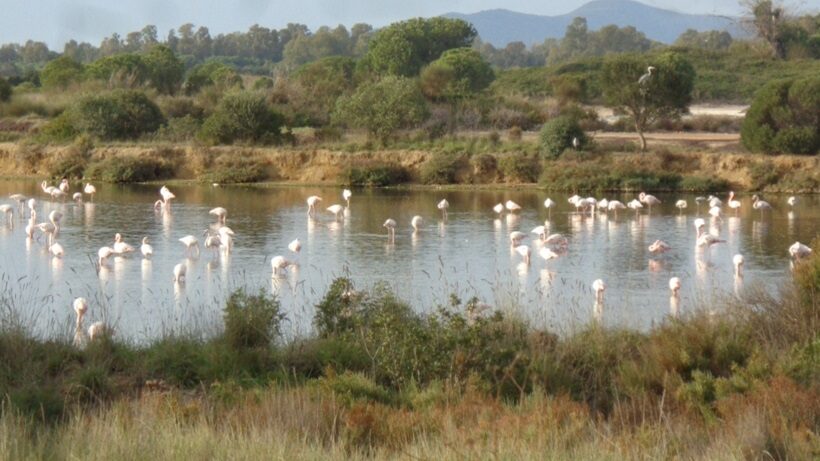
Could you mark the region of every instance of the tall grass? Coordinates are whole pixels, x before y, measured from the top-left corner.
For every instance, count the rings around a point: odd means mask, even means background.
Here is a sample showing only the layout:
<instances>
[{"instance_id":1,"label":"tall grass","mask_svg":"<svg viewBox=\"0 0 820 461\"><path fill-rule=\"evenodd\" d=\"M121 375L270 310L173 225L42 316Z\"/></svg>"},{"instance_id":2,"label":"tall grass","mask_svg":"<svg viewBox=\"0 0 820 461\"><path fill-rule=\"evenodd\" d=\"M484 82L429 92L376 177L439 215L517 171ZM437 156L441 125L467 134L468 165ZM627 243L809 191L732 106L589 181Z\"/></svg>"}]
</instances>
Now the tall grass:
<instances>
[{"instance_id":1,"label":"tall grass","mask_svg":"<svg viewBox=\"0 0 820 461\"><path fill-rule=\"evenodd\" d=\"M0 332L0 457L10 459L191 459L357 459L364 458L477 459L816 459L820 442L820 254L795 263L795 283L777 296L758 293L666 322L645 333L606 328L593 324L565 336L538 330L498 312L482 312L476 301L456 299L427 313L416 313L385 286L360 291L347 279L336 280L316 308L315 335L283 343L277 327L281 318L275 298L238 292L224 309L226 329L212 338L169 337L141 347L106 338L80 350L63 341L34 338L19 322L3 323Z\"/></svg>"}]
</instances>

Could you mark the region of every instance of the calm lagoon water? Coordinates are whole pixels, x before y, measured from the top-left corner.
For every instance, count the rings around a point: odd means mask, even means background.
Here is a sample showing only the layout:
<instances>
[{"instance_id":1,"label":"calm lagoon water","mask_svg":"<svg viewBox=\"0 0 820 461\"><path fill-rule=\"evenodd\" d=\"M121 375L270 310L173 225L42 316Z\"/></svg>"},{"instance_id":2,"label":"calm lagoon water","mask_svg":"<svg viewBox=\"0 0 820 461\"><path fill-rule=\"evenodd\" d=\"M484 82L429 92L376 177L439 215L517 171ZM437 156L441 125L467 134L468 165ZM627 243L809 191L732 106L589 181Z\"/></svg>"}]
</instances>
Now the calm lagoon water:
<instances>
[{"instance_id":1,"label":"calm lagoon water","mask_svg":"<svg viewBox=\"0 0 820 461\"><path fill-rule=\"evenodd\" d=\"M212 332L219 328L225 298L237 287L276 293L288 315L285 331L289 336L309 334L315 305L336 276L350 276L358 289L384 282L421 312L449 302L452 293L466 300L474 296L497 308L516 311L537 326L561 332L590 321L593 311L592 281L600 277L607 283L602 323L644 330L670 315L668 280L674 276L682 278L680 313L704 306L752 288L775 292L791 275L787 247L796 240L808 244L820 227L820 197L803 195L792 210L781 196L767 196L775 209L762 215L752 209L750 196L741 196L742 208L737 217L727 208L723 221L707 219L707 227L728 242L696 252L694 219L705 216L706 207L695 208L694 196L658 194L663 204L637 214L629 210L592 216L576 212L564 194L509 190L443 191L425 190L354 190L349 209L338 223L325 207L342 202L340 187L285 187L271 188L188 186L171 187L177 196L170 213L156 212L151 205L159 198L157 186L99 185L93 202L51 201L34 181L0 181L0 197L19 192L37 199L38 222L55 209L65 214L58 240L66 249L64 259L51 258L43 241L26 240L24 222L15 214L13 226L0 226L0 285L4 289L3 316L17 315L41 335L69 334L74 315L70 302L81 295L92 302L87 321L103 319L114 326L118 336L139 342L174 332ZM207 211L219 205L229 210L227 224L237 234L231 255L203 250L197 259L186 258L179 238L191 234L203 241L202 232L216 221ZM563 233L570 241L567 255L547 262L536 255L541 245L534 234L524 241L534 249L530 266L510 247L508 234L515 229L526 233L544 223L550 233ZM95 263L98 248L111 244L117 231L137 249L143 236L148 236L156 254L146 261L138 253L113 259L98 274ZM271 278L270 257L281 254L299 263L282 277ZM492 205L511 199L523 206L521 213L496 217ZM656 238L668 242L674 249L663 256L651 256L646 249ZM172 268L181 261L187 265L188 278L184 286L172 283ZM310 194L323 197L317 217L307 218L305 200ZM745 275L741 281L733 277L732 256L738 252L745 256ZM394 244L389 242L382 224L388 216L398 222ZM417 213L425 219L422 231L414 235L409 221ZM443 197L451 203L446 221L435 206ZM289 253L286 245L297 237L303 244L300 254ZM682 215L673 205L678 198L688 199L689 207ZM559 204L549 213L541 204L549 196ZM635 194L608 194L626 204Z\"/></svg>"}]
</instances>

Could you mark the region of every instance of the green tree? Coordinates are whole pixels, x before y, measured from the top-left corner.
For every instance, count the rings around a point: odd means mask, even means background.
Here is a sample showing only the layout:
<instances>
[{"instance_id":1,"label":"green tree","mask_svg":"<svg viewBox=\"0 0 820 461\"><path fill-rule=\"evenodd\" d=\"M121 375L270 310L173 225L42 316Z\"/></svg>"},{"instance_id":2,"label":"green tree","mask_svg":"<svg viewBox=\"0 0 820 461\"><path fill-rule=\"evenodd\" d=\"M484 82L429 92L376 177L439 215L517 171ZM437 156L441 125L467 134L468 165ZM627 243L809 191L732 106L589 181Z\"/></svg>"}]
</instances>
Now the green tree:
<instances>
[{"instance_id":1,"label":"green tree","mask_svg":"<svg viewBox=\"0 0 820 461\"><path fill-rule=\"evenodd\" d=\"M417 18L392 24L378 31L370 41L368 51L364 59L365 65L377 74L384 75L416 76L423 66L437 59L447 49L469 47L477 33L470 24L462 20L437 17L428 19Z\"/></svg>"},{"instance_id":2,"label":"green tree","mask_svg":"<svg viewBox=\"0 0 820 461\"><path fill-rule=\"evenodd\" d=\"M184 89L187 94L194 94L204 87L210 85L217 85L225 89L236 87L241 87L242 83L241 78L234 68L217 61L210 60L191 69L184 83Z\"/></svg>"},{"instance_id":3,"label":"green tree","mask_svg":"<svg viewBox=\"0 0 820 461\"><path fill-rule=\"evenodd\" d=\"M771 153L816 154L820 149L820 77L813 76L808 78L782 80L771 82L758 92L744 120L741 131L741 138L744 146L753 151Z\"/></svg>"},{"instance_id":4,"label":"green tree","mask_svg":"<svg viewBox=\"0 0 820 461\"><path fill-rule=\"evenodd\" d=\"M583 149L588 143L588 139L580 125L577 118L571 115L562 115L552 119L545 123L540 133L540 143L543 150L550 156L556 158L567 149L574 146L573 139L577 140L577 145L579 149Z\"/></svg>"},{"instance_id":5,"label":"green tree","mask_svg":"<svg viewBox=\"0 0 820 461\"><path fill-rule=\"evenodd\" d=\"M429 114L425 99L418 86L413 80L402 77L389 76L377 81L361 85L352 95L340 98L337 102L333 117L334 122L366 129L370 136L378 139L385 145L396 130L413 126L425 120Z\"/></svg>"},{"instance_id":6,"label":"green tree","mask_svg":"<svg viewBox=\"0 0 820 461\"><path fill-rule=\"evenodd\" d=\"M715 30L702 32L692 29L688 29L677 38L675 42L676 46L705 49L715 51L725 50L729 48L733 41L732 36L726 31L717 31Z\"/></svg>"},{"instance_id":7,"label":"green tree","mask_svg":"<svg viewBox=\"0 0 820 461\"><path fill-rule=\"evenodd\" d=\"M149 73L148 68L142 56L131 53L123 53L104 57L93 62L86 67L85 73L88 78L107 81L116 85L127 87L134 87L142 84L148 79Z\"/></svg>"},{"instance_id":8,"label":"green tree","mask_svg":"<svg viewBox=\"0 0 820 461\"><path fill-rule=\"evenodd\" d=\"M72 83L82 80L84 69L83 65L73 59L66 57L61 57L47 63L40 74L40 78L42 85L46 88L59 88L63 89Z\"/></svg>"},{"instance_id":9,"label":"green tree","mask_svg":"<svg viewBox=\"0 0 820 461\"><path fill-rule=\"evenodd\" d=\"M179 61L171 49L164 45L156 45L144 56L144 60L151 85L162 93L169 94L174 94L179 87L183 79L184 71L184 67L181 61Z\"/></svg>"},{"instance_id":10,"label":"green tree","mask_svg":"<svg viewBox=\"0 0 820 461\"><path fill-rule=\"evenodd\" d=\"M12 87L4 77L0 77L0 102L5 102L11 99L12 92Z\"/></svg>"},{"instance_id":11,"label":"green tree","mask_svg":"<svg viewBox=\"0 0 820 461\"><path fill-rule=\"evenodd\" d=\"M296 84L302 87L301 98L291 95L290 105L298 106L297 110L306 114L311 118L313 123L320 124L325 124L329 122L330 114L333 110L337 99L341 96L349 93L355 88L354 75L356 64L352 58L338 56L321 59L300 68L295 74L293 79Z\"/></svg>"},{"instance_id":12,"label":"green tree","mask_svg":"<svg viewBox=\"0 0 820 461\"><path fill-rule=\"evenodd\" d=\"M225 95L222 99L214 112L204 123L199 135L202 140L214 144L228 144L238 141L257 143L273 143L281 141L282 137L281 129L283 125L283 117L268 107L262 95L245 92L237 92Z\"/></svg>"},{"instance_id":13,"label":"green tree","mask_svg":"<svg viewBox=\"0 0 820 461\"><path fill-rule=\"evenodd\" d=\"M490 65L482 58L478 51L470 48L456 48L445 51L440 58L434 61L422 71L420 79L423 93L432 100L446 102L451 105L450 128L451 132L455 127L455 119L459 113L459 106L462 101L473 97L479 92L488 87L495 77Z\"/></svg>"},{"instance_id":14,"label":"green tree","mask_svg":"<svg viewBox=\"0 0 820 461\"><path fill-rule=\"evenodd\" d=\"M773 57L777 59L783 59L786 55L786 44L784 38L784 31L787 18L787 14L780 2L769 0L744 0L743 3L747 10L748 17L746 22L757 34L762 39L769 45Z\"/></svg>"},{"instance_id":15,"label":"green tree","mask_svg":"<svg viewBox=\"0 0 820 461\"><path fill-rule=\"evenodd\" d=\"M649 63L645 57L637 55L621 55L606 59L601 69L600 83L606 103L615 110L625 112L630 116L641 141L641 150L646 150L646 141L643 133L648 125L661 118L679 116L687 110L690 102L695 76L695 71L692 65L680 55L672 52L667 52L659 55ZM641 79L650 64L655 68L650 77ZM639 78L644 82L639 84Z\"/></svg>"},{"instance_id":16,"label":"green tree","mask_svg":"<svg viewBox=\"0 0 820 461\"><path fill-rule=\"evenodd\" d=\"M110 93L87 96L81 99L60 116L70 123L76 132L84 133L104 139L133 139L156 130L164 123L164 119L158 106L154 103L141 91L127 90L117 90Z\"/></svg>"}]
</instances>

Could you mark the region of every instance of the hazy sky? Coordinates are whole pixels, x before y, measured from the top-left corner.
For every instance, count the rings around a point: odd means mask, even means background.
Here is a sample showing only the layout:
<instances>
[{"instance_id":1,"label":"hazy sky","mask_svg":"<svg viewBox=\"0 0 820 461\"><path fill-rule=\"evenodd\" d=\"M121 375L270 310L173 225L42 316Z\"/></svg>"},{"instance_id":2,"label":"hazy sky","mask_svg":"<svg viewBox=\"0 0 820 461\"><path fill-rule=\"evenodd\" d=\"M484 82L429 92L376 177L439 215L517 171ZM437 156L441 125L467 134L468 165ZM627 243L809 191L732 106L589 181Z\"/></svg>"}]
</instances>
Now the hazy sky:
<instances>
[{"instance_id":1,"label":"hazy sky","mask_svg":"<svg viewBox=\"0 0 820 461\"><path fill-rule=\"evenodd\" d=\"M378 27L397 20L420 16L429 17L452 11L470 13L486 9L501 8L535 14L548 15L565 14L584 4L589 0L540 1L534 0L242 0L235 1L200 0L0 0L0 43L23 42L28 39L44 41L53 49L61 52L63 43L70 38L98 44L102 38L116 32L123 36L128 32L141 29L146 24L156 24L162 37L170 30L186 22L207 26L213 37L219 33L245 30L254 23L273 28L280 28L291 22L305 23L312 29L321 25L351 25L358 22L365 22ZM741 11L737 0L641 0L646 4L682 12L736 15ZM815 11L820 9L820 0L799 0L791 3L803 11Z\"/></svg>"}]
</instances>

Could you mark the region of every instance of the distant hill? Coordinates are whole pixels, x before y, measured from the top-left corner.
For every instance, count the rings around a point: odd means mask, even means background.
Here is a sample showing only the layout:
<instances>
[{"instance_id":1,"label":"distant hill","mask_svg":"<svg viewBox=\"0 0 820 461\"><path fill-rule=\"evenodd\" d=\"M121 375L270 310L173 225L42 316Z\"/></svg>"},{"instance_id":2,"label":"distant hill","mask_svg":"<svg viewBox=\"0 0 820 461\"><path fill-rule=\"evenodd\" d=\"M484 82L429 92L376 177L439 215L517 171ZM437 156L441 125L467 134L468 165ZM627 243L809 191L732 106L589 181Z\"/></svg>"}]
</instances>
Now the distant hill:
<instances>
[{"instance_id":1,"label":"distant hill","mask_svg":"<svg viewBox=\"0 0 820 461\"><path fill-rule=\"evenodd\" d=\"M547 38L560 38L564 36L567 27L575 17L585 17L590 31L595 30L607 25L614 24L620 27L631 26L642 32L650 39L668 44L674 42L680 34L691 28L699 31L716 30L728 30L734 37L741 32L737 24L737 18L709 15L697 15L680 13L654 7L630 0L594 0L567 14L556 16L544 16L522 13L501 9L487 10L471 14L447 13L445 17L464 19L473 24L482 40L490 43L497 47L502 47L513 41L521 41L529 45L543 42Z\"/></svg>"}]
</instances>

